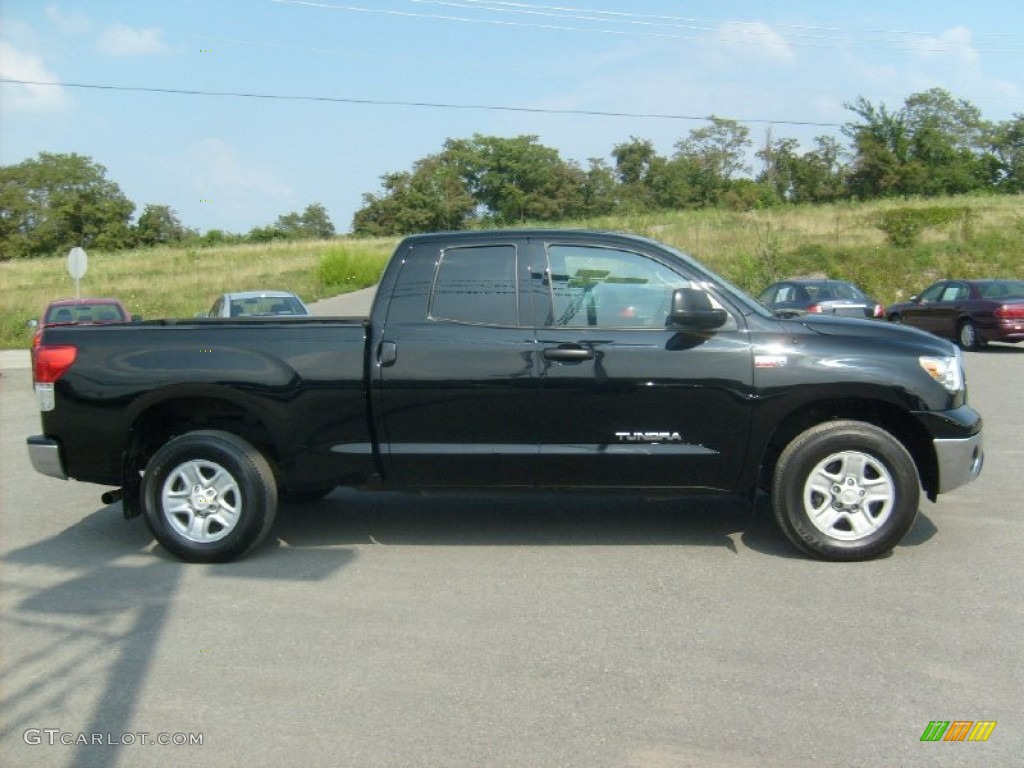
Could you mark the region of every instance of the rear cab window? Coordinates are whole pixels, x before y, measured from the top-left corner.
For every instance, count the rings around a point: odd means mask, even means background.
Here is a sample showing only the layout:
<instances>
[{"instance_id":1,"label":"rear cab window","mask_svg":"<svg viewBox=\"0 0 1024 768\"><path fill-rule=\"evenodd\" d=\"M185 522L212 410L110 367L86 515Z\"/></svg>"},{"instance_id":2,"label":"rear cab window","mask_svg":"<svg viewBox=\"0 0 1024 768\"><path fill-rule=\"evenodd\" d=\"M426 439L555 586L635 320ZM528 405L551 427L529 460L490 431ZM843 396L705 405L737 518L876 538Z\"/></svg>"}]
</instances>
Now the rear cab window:
<instances>
[{"instance_id":1,"label":"rear cab window","mask_svg":"<svg viewBox=\"0 0 1024 768\"><path fill-rule=\"evenodd\" d=\"M501 326L519 326L519 308L516 248L509 244L447 248L439 258L429 301L428 319L438 321Z\"/></svg>"},{"instance_id":2,"label":"rear cab window","mask_svg":"<svg viewBox=\"0 0 1024 768\"><path fill-rule=\"evenodd\" d=\"M105 302L52 306L47 313L45 323L48 324L98 322L115 322L127 320L125 314L118 305Z\"/></svg>"}]
</instances>

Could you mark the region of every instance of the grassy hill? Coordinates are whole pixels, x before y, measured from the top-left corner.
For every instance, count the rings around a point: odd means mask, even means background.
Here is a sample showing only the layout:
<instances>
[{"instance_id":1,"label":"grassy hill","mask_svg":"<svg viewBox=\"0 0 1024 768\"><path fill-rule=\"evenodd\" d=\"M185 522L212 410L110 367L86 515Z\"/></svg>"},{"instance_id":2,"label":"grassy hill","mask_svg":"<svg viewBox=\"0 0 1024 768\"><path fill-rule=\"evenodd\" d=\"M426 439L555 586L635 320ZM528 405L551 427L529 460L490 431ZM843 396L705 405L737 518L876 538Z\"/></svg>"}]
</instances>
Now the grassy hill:
<instances>
[{"instance_id":1,"label":"grassy hill","mask_svg":"<svg viewBox=\"0 0 1024 768\"><path fill-rule=\"evenodd\" d=\"M745 289L755 294L775 279L795 275L819 274L853 281L886 305L906 297L940 277L1024 277L1024 197L999 196L797 207L743 213L714 210L657 213L566 222L562 226L615 230L645 235L685 250ZM208 308L220 292L264 288L292 290L308 302L374 284L397 240L339 238L332 240L200 248L160 248L113 252L90 251L88 270L80 285L82 296L115 296L143 318L190 317ZM74 281L68 276L64 256L0 263L0 348L26 347L31 339L25 321L36 316L50 299L74 296ZM928 210L959 208L969 213L923 230L918 244L902 248L892 245L877 224L882 213L895 209Z\"/></svg>"}]
</instances>

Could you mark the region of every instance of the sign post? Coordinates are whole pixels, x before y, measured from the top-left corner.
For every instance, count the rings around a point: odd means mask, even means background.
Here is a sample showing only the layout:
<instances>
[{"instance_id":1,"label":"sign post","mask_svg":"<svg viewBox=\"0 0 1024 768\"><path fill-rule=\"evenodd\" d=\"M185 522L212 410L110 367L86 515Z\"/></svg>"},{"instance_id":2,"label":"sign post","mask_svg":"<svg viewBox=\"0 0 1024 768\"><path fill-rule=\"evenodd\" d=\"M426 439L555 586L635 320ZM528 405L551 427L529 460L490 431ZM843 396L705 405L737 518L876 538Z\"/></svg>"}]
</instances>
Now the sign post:
<instances>
[{"instance_id":1,"label":"sign post","mask_svg":"<svg viewBox=\"0 0 1024 768\"><path fill-rule=\"evenodd\" d=\"M87 271L88 259L85 250L80 247L73 247L68 254L68 271L70 275L75 281L75 295L76 299L81 298L80 293L80 280Z\"/></svg>"}]
</instances>

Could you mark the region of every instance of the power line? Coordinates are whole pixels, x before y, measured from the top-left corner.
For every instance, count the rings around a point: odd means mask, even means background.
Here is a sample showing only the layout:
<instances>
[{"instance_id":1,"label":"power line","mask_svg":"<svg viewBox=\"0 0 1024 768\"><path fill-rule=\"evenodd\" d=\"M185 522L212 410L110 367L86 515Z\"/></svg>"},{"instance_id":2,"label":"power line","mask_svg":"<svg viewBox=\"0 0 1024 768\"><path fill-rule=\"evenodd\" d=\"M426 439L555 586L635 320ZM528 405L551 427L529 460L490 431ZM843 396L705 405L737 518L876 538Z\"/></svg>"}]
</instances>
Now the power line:
<instances>
[{"instance_id":1,"label":"power line","mask_svg":"<svg viewBox=\"0 0 1024 768\"><path fill-rule=\"evenodd\" d=\"M550 31L622 36L638 36L682 40L700 40L703 32L717 34L720 42L752 44L762 41L750 38L777 34L789 46L830 49L865 44L855 42L844 36L811 34L804 32L777 33L774 28L800 29L843 32L838 28L764 24L760 22L726 21L716 22L682 17L650 16L623 13L618 16L635 18L612 18L613 12L518 4L519 8L461 4L480 0L410 0L410 2L439 5L472 12L509 13L606 24L604 28L572 26L558 23L539 23L490 18L476 18L443 14L366 7L313 0L271 0L275 3L404 18L487 25L508 28L526 28ZM868 39L868 47L933 53L958 51L962 46L941 42L941 33L909 32L894 30L869 30L866 34L911 36L908 40ZM1019 54L1024 52L1023 46L988 47L972 44L971 48L977 52ZM820 42L795 42L792 37L816 39ZM696 34L680 34L671 30L689 30Z\"/></svg>"},{"instance_id":2,"label":"power line","mask_svg":"<svg viewBox=\"0 0 1024 768\"><path fill-rule=\"evenodd\" d=\"M615 22L618 19L681 22L696 24L727 25L750 25L762 23L736 20L706 19L668 15L660 15L559 6L539 5L534 3L512 2L504 0L407 0L417 4L431 4L488 10L528 13L551 12L589 14ZM854 28L847 28L836 26L802 25L773 23L765 25L775 29L791 29L805 31L820 31L845 34L856 34L860 32ZM861 30L865 34L909 35L935 36L942 33L931 31L918 31L875 29ZM976 34L998 37L1012 37L1020 35L1012 32L983 33Z\"/></svg>"},{"instance_id":3,"label":"power line","mask_svg":"<svg viewBox=\"0 0 1024 768\"><path fill-rule=\"evenodd\" d=\"M87 83L34 81L0 77L0 83L100 90L123 92L138 92L211 97L226 97L291 101L306 101L379 106L393 106L461 110L475 110L559 115L688 121L707 121L710 117L662 113L644 113L615 111L520 107L497 105L365 99L327 96L226 91L214 91L153 87L111 85ZM739 123L822 127L832 128L842 126L838 123L754 118L734 118Z\"/></svg>"}]
</instances>

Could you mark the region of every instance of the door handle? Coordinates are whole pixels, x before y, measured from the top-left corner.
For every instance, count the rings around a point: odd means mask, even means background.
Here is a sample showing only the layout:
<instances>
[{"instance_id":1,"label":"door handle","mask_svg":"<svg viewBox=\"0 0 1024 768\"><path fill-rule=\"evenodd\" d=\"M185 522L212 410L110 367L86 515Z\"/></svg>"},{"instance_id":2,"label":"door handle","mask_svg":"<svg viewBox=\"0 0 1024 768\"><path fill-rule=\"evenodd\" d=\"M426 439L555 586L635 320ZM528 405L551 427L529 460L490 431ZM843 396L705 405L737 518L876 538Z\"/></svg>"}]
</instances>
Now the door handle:
<instances>
[{"instance_id":1,"label":"door handle","mask_svg":"<svg viewBox=\"0 0 1024 768\"><path fill-rule=\"evenodd\" d=\"M543 352L543 357L547 360L577 362L585 360L593 359L595 355L593 349L575 346L564 346L562 347L546 348Z\"/></svg>"},{"instance_id":2,"label":"door handle","mask_svg":"<svg viewBox=\"0 0 1024 768\"><path fill-rule=\"evenodd\" d=\"M378 350L378 362L381 367L387 367L393 365L397 359L397 343L389 341L382 341Z\"/></svg>"}]
</instances>

